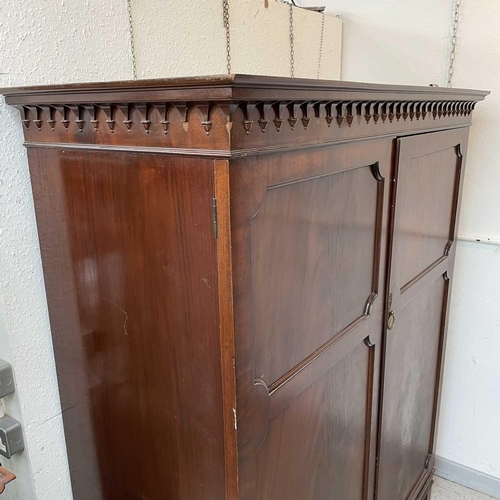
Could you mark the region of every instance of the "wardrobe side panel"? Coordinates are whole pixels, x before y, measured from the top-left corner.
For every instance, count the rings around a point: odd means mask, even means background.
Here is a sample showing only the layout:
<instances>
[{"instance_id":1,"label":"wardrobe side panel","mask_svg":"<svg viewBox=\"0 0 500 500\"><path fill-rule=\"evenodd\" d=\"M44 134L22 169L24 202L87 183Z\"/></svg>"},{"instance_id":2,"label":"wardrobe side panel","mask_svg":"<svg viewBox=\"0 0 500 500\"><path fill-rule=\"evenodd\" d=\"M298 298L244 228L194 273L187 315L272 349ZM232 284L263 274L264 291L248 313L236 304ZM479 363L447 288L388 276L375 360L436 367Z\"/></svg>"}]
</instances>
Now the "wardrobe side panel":
<instances>
[{"instance_id":1,"label":"wardrobe side panel","mask_svg":"<svg viewBox=\"0 0 500 500\"><path fill-rule=\"evenodd\" d=\"M75 500L134 500L167 498L173 500L219 500L224 497L224 461L216 251L213 227L214 161L161 155L109 152L84 152L41 149L29 149L29 155L40 242L67 446Z\"/></svg>"}]
</instances>

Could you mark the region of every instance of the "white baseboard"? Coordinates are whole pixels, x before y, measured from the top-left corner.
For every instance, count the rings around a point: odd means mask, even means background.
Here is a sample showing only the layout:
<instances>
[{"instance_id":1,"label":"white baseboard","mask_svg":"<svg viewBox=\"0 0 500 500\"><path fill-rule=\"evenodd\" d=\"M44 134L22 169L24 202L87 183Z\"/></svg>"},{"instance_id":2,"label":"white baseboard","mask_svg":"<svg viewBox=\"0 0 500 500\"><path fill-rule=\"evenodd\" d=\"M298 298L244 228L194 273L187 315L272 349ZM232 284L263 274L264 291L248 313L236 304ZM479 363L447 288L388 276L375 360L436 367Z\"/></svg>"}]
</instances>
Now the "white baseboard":
<instances>
[{"instance_id":1,"label":"white baseboard","mask_svg":"<svg viewBox=\"0 0 500 500\"><path fill-rule=\"evenodd\" d=\"M492 496L497 499L500 499L500 479L483 473L446 459L440 457L436 457L435 470L436 475L475 490L486 494Z\"/></svg>"}]
</instances>

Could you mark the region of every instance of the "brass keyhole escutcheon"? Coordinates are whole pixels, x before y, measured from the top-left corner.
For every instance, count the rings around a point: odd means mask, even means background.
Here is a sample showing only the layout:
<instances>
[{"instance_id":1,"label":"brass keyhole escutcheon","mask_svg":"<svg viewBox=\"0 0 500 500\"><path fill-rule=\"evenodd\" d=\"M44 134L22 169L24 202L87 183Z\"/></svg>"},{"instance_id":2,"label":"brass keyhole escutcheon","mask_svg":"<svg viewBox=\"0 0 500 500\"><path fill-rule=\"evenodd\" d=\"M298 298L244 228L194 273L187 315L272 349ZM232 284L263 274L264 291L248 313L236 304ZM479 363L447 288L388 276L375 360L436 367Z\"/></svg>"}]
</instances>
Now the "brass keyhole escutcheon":
<instances>
[{"instance_id":1,"label":"brass keyhole escutcheon","mask_svg":"<svg viewBox=\"0 0 500 500\"><path fill-rule=\"evenodd\" d=\"M388 315L387 326L388 330L392 330L395 325L396 321L396 319L394 311L390 310L389 311Z\"/></svg>"},{"instance_id":2,"label":"brass keyhole escutcheon","mask_svg":"<svg viewBox=\"0 0 500 500\"><path fill-rule=\"evenodd\" d=\"M388 302L388 309L387 326L388 330L392 330L394 327L396 322L396 318L395 313L392 309L392 293L389 293Z\"/></svg>"}]
</instances>

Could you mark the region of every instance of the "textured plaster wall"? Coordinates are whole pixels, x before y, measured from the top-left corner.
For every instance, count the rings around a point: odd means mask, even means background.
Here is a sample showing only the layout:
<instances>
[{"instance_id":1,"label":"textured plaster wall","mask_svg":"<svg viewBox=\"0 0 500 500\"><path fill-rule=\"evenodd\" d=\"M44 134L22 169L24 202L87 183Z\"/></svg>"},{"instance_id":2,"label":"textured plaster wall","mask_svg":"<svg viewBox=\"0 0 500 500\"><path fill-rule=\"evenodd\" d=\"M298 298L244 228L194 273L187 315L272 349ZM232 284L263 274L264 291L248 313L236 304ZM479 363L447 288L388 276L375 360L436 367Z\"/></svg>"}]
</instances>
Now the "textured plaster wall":
<instances>
[{"instance_id":1,"label":"textured plaster wall","mask_svg":"<svg viewBox=\"0 0 500 500\"><path fill-rule=\"evenodd\" d=\"M9 338L6 334L7 330L7 325L3 300L0 293L0 354L1 358L13 364L14 362L9 342ZM17 481L11 484L10 492L8 494L13 499L19 500L33 497L33 490L31 481L26 480L22 481ZM9 461L1 459L4 465L16 470L20 477L31 478L31 472L25 454L20 454L15 456ZM4 399L4 407L0 409L6 412L10 415L18 420L22 420L22 415L18 397L11 396Z\"/></svg>"},{"instance_id":2,"label":"textured plaster wall","mask_svg":"<svg viewBox=\"0 0 500 500\"><path fill-rule=\"evenodd\" d=\"M27 450L23 453L1 463L19 476L1 496L6 500L72 500L57 385L26 153L23 147L22 127L19 114L0 99L0 357L14 364L17 389L16 394L5 399L5 411L23 422ZM129 79L132 73L126 0L0 0L0 87L24 85ZM138 72L140 78L221 73L226 72L225 39L220 2L201 0L132 0ZM232 50L233 72L289 75L289 8L272 0L266 10L263 0L231 0ZM321 15L295 10L296 76L316 77L320 37ZM326 17L321 78L340 78L341 21L333 17Z\"/></svg>"}]
</instances>

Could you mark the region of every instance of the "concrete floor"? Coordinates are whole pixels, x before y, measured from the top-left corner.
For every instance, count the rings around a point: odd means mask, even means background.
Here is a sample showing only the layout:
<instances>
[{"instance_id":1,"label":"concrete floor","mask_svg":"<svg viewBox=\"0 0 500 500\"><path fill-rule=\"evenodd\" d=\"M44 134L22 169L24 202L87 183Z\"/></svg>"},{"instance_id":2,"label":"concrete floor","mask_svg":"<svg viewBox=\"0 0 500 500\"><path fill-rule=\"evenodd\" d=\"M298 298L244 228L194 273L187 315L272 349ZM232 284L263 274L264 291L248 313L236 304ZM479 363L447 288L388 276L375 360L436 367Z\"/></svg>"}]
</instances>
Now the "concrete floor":
<instances>
[{"instance_id":1,"label":"concrete floor","mask_svg":"<svg viewBox=\"0 0 500 500\"><path fill-rule=\"evenodd\" d=\"M435 476L435 481L432 490L432 495L431 500L494 500L494 497L493 497L480 493L457 484Z\"/></svg>"}]
</instances>

